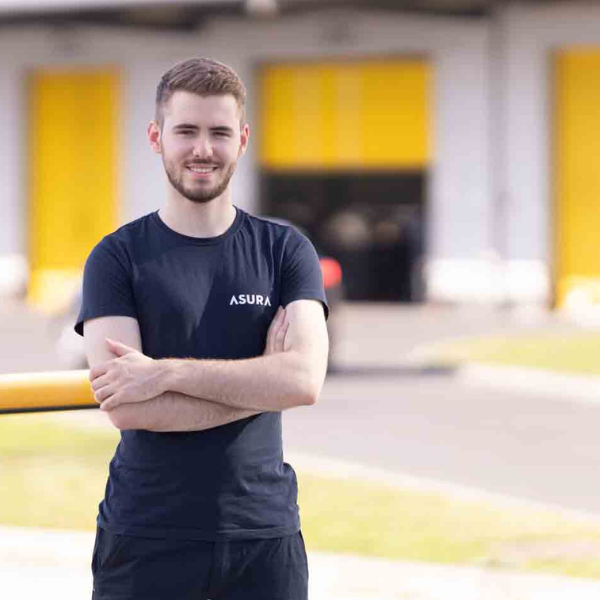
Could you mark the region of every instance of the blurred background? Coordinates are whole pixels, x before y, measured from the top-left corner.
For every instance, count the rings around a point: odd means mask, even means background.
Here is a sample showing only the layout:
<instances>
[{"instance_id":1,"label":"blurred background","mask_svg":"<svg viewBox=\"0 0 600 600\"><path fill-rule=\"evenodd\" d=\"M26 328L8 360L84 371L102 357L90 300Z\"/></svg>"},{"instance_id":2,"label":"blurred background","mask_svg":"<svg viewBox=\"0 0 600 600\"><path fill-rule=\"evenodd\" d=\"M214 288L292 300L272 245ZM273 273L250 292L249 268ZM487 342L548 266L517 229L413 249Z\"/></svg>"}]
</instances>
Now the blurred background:
<instances>
[{"instance_id":1,"label":"blurred background","mask_svg":"<svg viewBox=\"0 0 600 600\"><path fill-rule=\"evenodd\" d=\"M85 368L80 341L72 331L85 259L98 240L121 224L159 208L164 198L163 166L148 146L144 132L153 115L156 82L178 60L202 54L233 66L248 87L251 143L234 180L234 203L249 212L289 221L309 235L319 252L332 306L330 375L318 407L286 413L286 446L303 482L307 541L315 567L313 598L507 598L596 597L600 591L600 493L594 484L600 462L595 425L600 414L600 263L598 259L600 122L600 5L576 0L40 0L0 0L0 84L4 146L0 183L0 373ZM48 415L0 415L0 566L0 592L35 585L34 580L63 582L71 572L74 598L90 583L84 564L108 462L118 438L94 410ZM564 580L506 578L508 572L548 571ZM439 571L441 563L474 571Z\"/></svg>"},{"instance_id":2,"label":"blurred background","mask_svg":"<svg viewBox=\"0 0 600 600\"><path fill-rule=\"evenodd\" d=\"M155 86L160 75L177 61L191 55L210 55L234 67L248 86L253 142L237 173L236 204L250 211L288 218L306 229L317 244L342 263L349 300L408 302L498 302L554 308L596 304L598 273L595 252L597 178L595 169L598 89L594 77L600 58L596 27L597 9L592 4L557 0L505 1L481 0L202 0L183 2L94 0L87 1L4 0L0 5L4 154L0 181L3 234L0 239L0 295L24 297L40 306L54 310L77 285L83 261L98 238L118 225L159 207L163 190L162 166L146 145L144 131L153 114Z\"/></svg>"}]
</instances>

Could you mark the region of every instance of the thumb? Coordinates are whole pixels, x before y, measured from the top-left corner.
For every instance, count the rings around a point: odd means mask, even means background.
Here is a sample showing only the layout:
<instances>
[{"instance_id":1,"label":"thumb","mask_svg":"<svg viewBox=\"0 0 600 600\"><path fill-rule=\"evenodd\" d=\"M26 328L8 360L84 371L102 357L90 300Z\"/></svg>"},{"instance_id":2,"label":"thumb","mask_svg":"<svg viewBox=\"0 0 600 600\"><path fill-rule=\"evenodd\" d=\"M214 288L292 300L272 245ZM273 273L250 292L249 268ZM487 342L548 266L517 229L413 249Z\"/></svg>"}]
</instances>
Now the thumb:
<instances>
[{"instance_id":1,"label":"thumb","mask_svg":"<svg viewBox=\"0 0 600 600\"><path fill-rule=\"evenodd\" d=\"M135 349L128 346L120 342L115 341L109 338L106 338L107 345L110 351L117 356L123 356L130 353L137 352Z\"/></svg>"}]
</instances>

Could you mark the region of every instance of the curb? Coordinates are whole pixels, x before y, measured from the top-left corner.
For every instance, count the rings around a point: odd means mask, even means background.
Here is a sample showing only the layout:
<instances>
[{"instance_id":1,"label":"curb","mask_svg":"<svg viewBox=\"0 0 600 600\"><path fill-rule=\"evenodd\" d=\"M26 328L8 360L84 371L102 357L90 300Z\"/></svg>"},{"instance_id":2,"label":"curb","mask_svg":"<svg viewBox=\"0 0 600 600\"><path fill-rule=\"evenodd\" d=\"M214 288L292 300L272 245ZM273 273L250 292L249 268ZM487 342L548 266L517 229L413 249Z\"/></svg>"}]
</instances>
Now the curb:
<instances>
[{"instance_id":1,"label":"curb","mask_svg":"<svg viewBox=\"0 0 600 600\"><path fill-rule=\"evenodd\" d=\"M487 363L464 363L457 367L454 375L459 382L471 385L481 385L510 390L540 396L549 396L560 399L596 405L600 405L600 376L559 373L547 370L500 365L494 365Z\"/></svg>"},{"instance_id":2,"label":"curb","mask_svg":"<svg viewBox=\"0 0 600 600\"><path fill-rule=\"evenodd\" d=\"M299 474L306 473L341 480L350 480L366 482L402 491L411 491L443 495L454 501L468 503L488 503L498 508L521 510L532 510L554 514L558 517L566 518L596 526L600 525L600 513L571 509L557 505L489 491L479 488L461 485L438 479L419 477L400 472L359 463L310 454L284 451L284 460L291 465Z\"/></svg>"}]
</instances>

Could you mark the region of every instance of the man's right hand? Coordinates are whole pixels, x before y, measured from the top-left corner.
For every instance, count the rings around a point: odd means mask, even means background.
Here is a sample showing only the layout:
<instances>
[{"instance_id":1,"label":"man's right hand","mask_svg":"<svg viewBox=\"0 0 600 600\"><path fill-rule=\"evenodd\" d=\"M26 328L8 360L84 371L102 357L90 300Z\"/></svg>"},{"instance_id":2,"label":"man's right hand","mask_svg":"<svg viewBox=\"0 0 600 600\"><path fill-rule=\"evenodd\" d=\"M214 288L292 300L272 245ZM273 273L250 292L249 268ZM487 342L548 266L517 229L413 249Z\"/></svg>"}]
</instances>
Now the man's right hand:
<instances>
[{"instance_id":1,"label":"man's right hand","mask_svg":"<svg viewBox=\"0 0 600 600\"><path fill-rule=\"evenodd\" d=\"M268 330L265 349L263 354L266 355L274 354L285 350L285 339L289 324L286 312L284 308L280 306L271 323Z\"/></svg>"}]
</instances>

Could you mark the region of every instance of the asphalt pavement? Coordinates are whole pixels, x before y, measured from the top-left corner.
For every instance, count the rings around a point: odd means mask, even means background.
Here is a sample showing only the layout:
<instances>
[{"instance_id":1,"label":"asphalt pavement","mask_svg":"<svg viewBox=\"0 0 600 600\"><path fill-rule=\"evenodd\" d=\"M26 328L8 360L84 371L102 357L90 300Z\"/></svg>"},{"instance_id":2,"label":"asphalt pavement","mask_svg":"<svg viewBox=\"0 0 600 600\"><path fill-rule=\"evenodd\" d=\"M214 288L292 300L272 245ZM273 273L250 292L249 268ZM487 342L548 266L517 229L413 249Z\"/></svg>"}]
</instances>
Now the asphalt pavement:
<instances>
[{"instance_id":1,"label":"asphalt pavement","mask_svg":"<svg viewBox=\"0 0 600 600\"><path fill-rule=\"evenodd\" d=\"M505 377L505 369L483 371L481 376L462 376L462 369L443 368L421 359L430 344L466 336L535 334L544 335L576 331L580 326L554 314L541 312L511 312L480 307L459 310L446 307L412 307L374 304L349 307L340 324L340 343L337 351L339 371L328 379L322 398L315 407L296 409L285 414L285 440L289 451L304 452L355 462L396 472L600 516L600 489L595 483L600 464L600 444L596 430L600 419L600 402L591 402L589 395L565 394L561 386L547 386L539 375L535 386L524 387L529 372L520 370L520 377ZM587 385L587 389L597 389L600 401L600 379ZM585 387L577 378L573 390Z\"/></svg>"},{"instance_id":2,"label":"asphalt pavement","mask_svg":"<svg viewBox=\"0 0 600 600\"><path fill-rule=\"evenodd\" d=\"M578 326L549 313L534 311L511 312L487 307L454 308L367 304L346 306L337 316L335 367L316 406L286 412L284 422L285 453L301 464L319 465L334 473L375 474L386 480L397 479L418 487L436 487L466 494L553 506L592 518L600 517L600 492L595 484L600 454L595 432L600 406L551 392L502 388L479 378L464 379L455 371L414 359L430 343L464 336L571 330ZM410 600L484 600L585 599L599 596L600 583L470 567L451 567L311 553L311 600L387 600L402 598ZM78 599L89 595L89 534L3 528L0 532L0 597ZM62 365L53 347L57 329L48 318L18 305L0 307L0 373L59 369ZM89 421L97 417L80 415L71 417Z\"/></svg>"},{"instance_id":3,"label":"asphalt pavement","mask_svg":"<svg viewBox=\"0 0 600 600\"><path fill-rule=\"evenodd\" d=\"M284 417L286 447L293 452L306 452L448 483L578 511L600 514L600 489L596 482L600 467L600 444L598 436L600 405L563 400L554 396L526 394L489 387L483 382L465 384L449 375L428 375L372 376L331 377L318 406L289 411Z\"/></svg>"}]
</instances>

